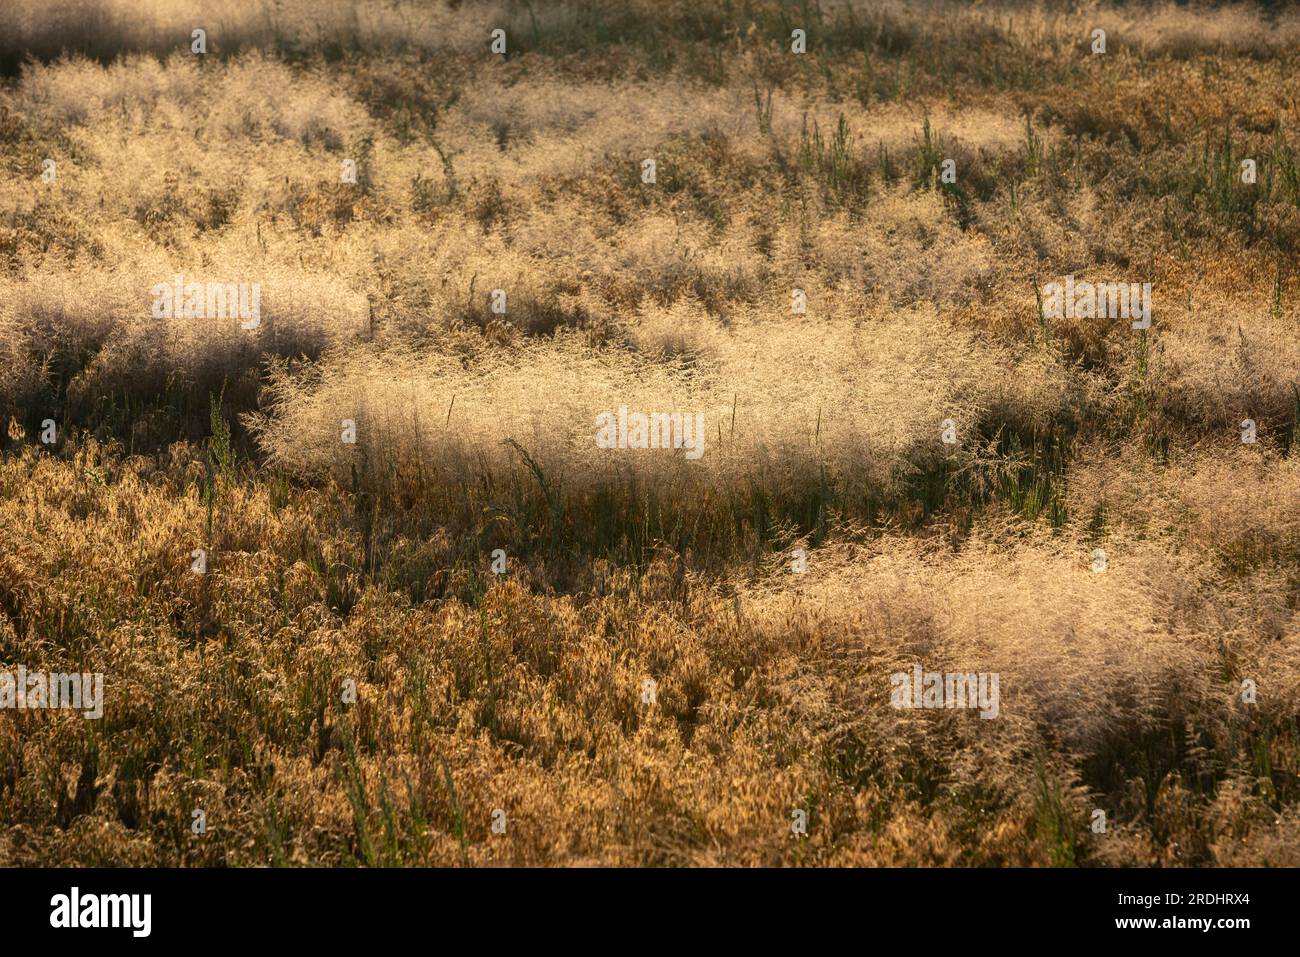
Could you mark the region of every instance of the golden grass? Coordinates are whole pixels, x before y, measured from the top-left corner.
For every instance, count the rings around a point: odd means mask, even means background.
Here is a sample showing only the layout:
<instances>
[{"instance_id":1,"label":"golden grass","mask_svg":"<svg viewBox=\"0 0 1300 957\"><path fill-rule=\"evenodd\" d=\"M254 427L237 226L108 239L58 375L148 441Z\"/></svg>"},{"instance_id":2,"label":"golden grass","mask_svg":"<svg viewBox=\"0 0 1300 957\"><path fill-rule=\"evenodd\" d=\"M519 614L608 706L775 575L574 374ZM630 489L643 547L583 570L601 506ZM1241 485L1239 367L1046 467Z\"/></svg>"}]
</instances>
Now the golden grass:
<instances>
[{"instance_id":1,"label":"golden grass","mask_svg":"<svg viewBox=\"0 0 1300 957\"><path fill-rule=\"evenodd\" d=\"M793 7L771 3L218 3L18 2L0 17L0 667L105 672L104 720L60 712L0 713L0 863L31 865L1300 865L1300 696L1297 276L1300 194L1295 15L1241 6L823 3L809 13L810 53L787 53ZM1034 288L1065 276L1153 283L1153 323L1040 318ZM925 669L1000 675L1000 715L890 707L890 674ZM262 323L152 318L152 286L186 279L261 284ZM596 417L616 409L704 414L704 451L599 449ZM188 54L189 29L207 23L211 55ZM488 31L506 28L511 56L489 56ZM1091 27L1108 30L1106 57L1087 53ZM1258 185L1236 179L1242 158L1258 160ZM808 835L791 834L792 810L809 812ZM956 184L938 179L942 158L957 160Z\"/></svg>"}]
</instances>

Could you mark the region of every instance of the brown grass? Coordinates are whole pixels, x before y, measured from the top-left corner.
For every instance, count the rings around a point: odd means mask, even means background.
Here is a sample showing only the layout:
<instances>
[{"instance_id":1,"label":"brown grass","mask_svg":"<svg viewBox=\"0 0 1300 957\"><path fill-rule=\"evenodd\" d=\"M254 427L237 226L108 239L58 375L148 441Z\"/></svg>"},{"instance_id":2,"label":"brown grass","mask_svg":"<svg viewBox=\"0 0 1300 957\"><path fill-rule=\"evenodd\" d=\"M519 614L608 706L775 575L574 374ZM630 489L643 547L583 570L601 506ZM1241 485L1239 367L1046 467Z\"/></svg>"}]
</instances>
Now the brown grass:
<instances>
[{"instance_id":1,"label":"brown grass","mask_svg":"<svg viewBox=\"0 0 1300 957\"><path fill-rule=\"evenodd\" d=\"M105 673L105 716L0 711L0 863L28 865L1300 865L1300 571L1297 303L1300 193L1295 14L1245 6L821 3L808 14L809 54L787 52L801 7L777 3L195 3L16 2L0 16L0 668ZM1154 283L1153 328L1095 319L1040 320L1035 287L1065 276ZM262 324L152 318L150 288L175 276L262 284ZM890 707L890 674L925 668L1000 675L1000 715ZM704 454L596 448L596 415L615 409L705 414ZM210 56L187 53L192 27L209 29ZM510 57L488 54L488 31L507 29ZM1088 54L1091 27L1107 29L1107 56ZM1257 159L1259 183L1239 183L1241 159ZM809 812L807 836L791 834L792 810ZM339 181L344 159L358 161L358 183Z\"/></svg>"}]
</instances>

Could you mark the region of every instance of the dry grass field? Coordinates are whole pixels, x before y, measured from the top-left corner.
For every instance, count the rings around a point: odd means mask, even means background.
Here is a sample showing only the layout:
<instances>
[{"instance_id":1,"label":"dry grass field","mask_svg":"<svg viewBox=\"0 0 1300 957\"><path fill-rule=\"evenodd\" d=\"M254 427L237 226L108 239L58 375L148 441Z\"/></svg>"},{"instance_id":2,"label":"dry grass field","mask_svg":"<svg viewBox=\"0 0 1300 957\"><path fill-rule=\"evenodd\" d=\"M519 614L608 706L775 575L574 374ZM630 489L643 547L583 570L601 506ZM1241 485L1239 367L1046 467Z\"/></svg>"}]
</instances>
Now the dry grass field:
<instances>
[{"instance_id":1,"label":"dry grass field","mask_svg":"<svg viewBox=\"0 0 1300 957\"><path fill-rule=\"evenodd\" d=\"M5 0L0 28L0 669L104 674L102 718L52 708L0 709L0 864L220 866L1300 866L1300 15L1282 6L829 0ZM896 707L892 684L916 667L998 678L996 717L965 707ZM1150 283L1150 325L1052 310L1043 289L1067 281ZM703 416L692 447L602 448L597 417L621 409ZM177 278L257 287L257 315L214 315L187 292L160 316Z\"/></svg>"}]
</instances>

